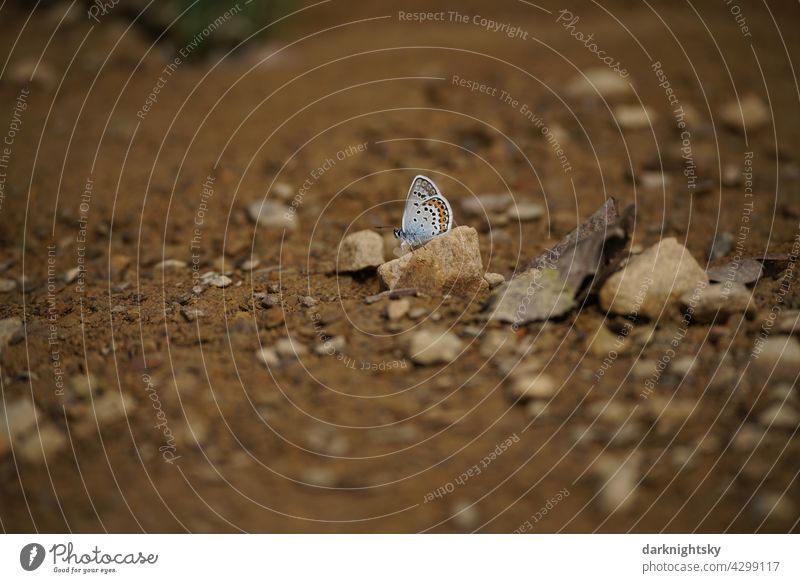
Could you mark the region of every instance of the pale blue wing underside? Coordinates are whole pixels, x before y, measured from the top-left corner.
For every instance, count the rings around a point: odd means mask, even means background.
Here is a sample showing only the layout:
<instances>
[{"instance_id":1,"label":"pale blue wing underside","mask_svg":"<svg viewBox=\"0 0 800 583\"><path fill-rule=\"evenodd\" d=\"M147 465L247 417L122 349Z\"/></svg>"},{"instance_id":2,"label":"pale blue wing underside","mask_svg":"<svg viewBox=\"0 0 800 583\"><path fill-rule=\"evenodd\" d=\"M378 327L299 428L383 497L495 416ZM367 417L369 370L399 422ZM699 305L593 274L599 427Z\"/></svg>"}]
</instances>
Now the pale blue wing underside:
<instances>
[{"instance_id":1,"label":"pale blue wing underside","mask_svg":"<svg viewBox=\"0 0 800 583\"><path fill-rule=\"evenodd\" d=\"M408 195L402 222L402 230L406 239L413 243L421 243L450 230L452 226L453 214L449 203L431 179L421 175L417 175L412 182Z\"/></svg>"}]
</instances>

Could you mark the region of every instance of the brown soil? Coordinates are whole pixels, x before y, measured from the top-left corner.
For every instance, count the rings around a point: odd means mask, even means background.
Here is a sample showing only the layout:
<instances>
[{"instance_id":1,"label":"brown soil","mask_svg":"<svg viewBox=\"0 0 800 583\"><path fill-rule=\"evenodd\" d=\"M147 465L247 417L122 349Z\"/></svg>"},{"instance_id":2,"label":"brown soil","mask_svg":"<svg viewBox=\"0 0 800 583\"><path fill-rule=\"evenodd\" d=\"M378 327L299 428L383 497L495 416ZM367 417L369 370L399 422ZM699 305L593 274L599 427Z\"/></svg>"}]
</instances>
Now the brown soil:
<instances>
[{"instance_id":1,"label":"brown soil","mask_svg":"<svg viewBox=\"0 0 800 583\"><path fill-rule=\"evenodd\" d=\"M716 232L740 233L745 186L720 186L720 169L754 152L754 208L743 253L787 252L798 232L798 108L796 3L743 4L751 36L744 36L725 3L583 4L573 9L582 30L623 63L640 99L657 113L653 131L620 131L603 100L570 98L564 89L577 72L603 64L555 20L560 6L506 1L464 4L458 11L518 25L530 35L526 42L470 24L398 22L398 10L412 12L429 3L331 3L292 16L275 34L231 55L183 63L169 75L149 113L136 117L174 53L111 13L92 29L83 15L59 25L54 11L2 9L0 43L8 61L0 80L0 134L23 86L31 91L10 154L0 219L3 278L25 278L24 286L2 295L1 318L23 317L26 328L2 353L2 395L6 403L32 396L45 423L55 426L68 442L40 464L7 453L0 462L0 523L5 531L288 532L512 532L792 531L800 515L799 442L790 428L770 427L756 449L742 450L733 439L769 405L764 379L743 371L764 317L774 302L785 264L776 264L754 287L759 314L690 328L676 355L698 357L690 378L662 377L655 394L697 404L686 419L657 420L632 371L637 362L661 359L681 319L673 305L658 322L638 322L636 330L656 329L651 343L623 353L594 387L593 377L604 357L586 348L599 324L622 325L590 302L561 321L523 327L514 339L562 385L559 393L537 418L511 399L499 363L478 351L487 331L509 328L482 318L488 291L471 298L412 297L426 316L391 326L384 317L388 298L368 305L363 298L381 291L376 274L336 275L336 247L348 231L399 224L403 198L414 173L433 175L454 206L456 222L479 229L485 269L507 276L565 235L611 196L638 209L632 245L646 246L677 236L703 265ZM462 215L461 203L473 195L509 189L518 201L546 204L543 220L493 227ZM707 193L687 193L673 111L649 64L659 60L683 106L694 107L692 146ZM435 325L453 328L469 348L448 366L415 366L404 351L408 331ZM264 198L274 180L300 188L308 178L313 183L297 205L297 230L256 228L245 209ZM773 122L746 137L723 127L718 112L725 103L749 92L762 96L771 105ZM346 337L345 359L309 353L267 369L254 353L289 335L310 351L324 334ZM69 380L91 373L96 394L127 395L128 417L95 424L91 402L77 395ZM636 488L616 512L602 488L612 474L602 468L636 459ZM54 301L48 298L48 246L53 245L58 276L86 260L85 286L56 280ZM192 260L200 271L231 271L232 286L193 295ZM523 103L557 132L572 170L568 173L542 134L519 110ZM631 178L660 160L672 180L665 192L635 186ZM505 90L519 105L452 85L453 74ZM55 326L66 388L58 395L52 362L51 325ZM175 462L166 464L156 398L175 440ZM252 296L273 284L278 284L284 307L263 308ZM41 58L44 65L29 82L12 79L15 66ZM621 406L619 418L598 417L597 402ZM189 262L183 269L154 270L164 258ZM784 308L800 308L798 288L792 283ZM253 273L239 266L251 253L261 260ZM367 149L337 160L336 154L360 143ZM327 158L336 162L317 179L311 175ZM297 298L311 295L320 302L308 309ZM491 459L497 445L511 439L511 445ZM214 195L202 196L210 175ZM771 516L765 503L781 499ZM194 322L181 313L203 312Z\"/></svg>"}]
</instances>

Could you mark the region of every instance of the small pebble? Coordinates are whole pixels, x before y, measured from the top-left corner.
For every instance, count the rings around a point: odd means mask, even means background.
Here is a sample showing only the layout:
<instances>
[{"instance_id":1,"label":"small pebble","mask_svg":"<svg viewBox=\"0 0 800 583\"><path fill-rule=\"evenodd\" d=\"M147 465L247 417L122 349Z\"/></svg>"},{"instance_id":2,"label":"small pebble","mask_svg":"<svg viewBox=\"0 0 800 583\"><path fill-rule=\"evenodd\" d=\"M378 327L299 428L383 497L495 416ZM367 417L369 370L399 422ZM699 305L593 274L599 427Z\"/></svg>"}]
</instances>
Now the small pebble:
<instances>
[{"instance_id":1,"label":"small pebble","mask_svg":"<svg viewBox=\"0 0 800 583\"><path fill-rule=\"evenodd\" d=\"M480 515L476 506L473 502L465 500L457 500L450 509L453 524L460 530L465 531L470 531L480 525Z\"/></svg>"},{"instance_id":2,"label":"small pebble","mask_svg":"<svg viewBox=\"0 0 800 583\"><path fill-rule=\"evenodd\" d=\"M599 499L605 512L610 513L623 510L631 505L635 498L639 476L637 457L632 455L626 462L624 457L613 457L609 455L602 455L593 467L593 472L597 477L602 488Z\"/></svg>"},{"instance_id":3,"label":"small pebble","mask_svg":"<svg viewBox=\"0 0 800 583\"><path fill-rule=\"evenodd\" d=\"M204 317L205 313L201 310L196 308L190 307L182 307L181 310L181 314L184 319L188 322L193 322L200 318Z\"/></svg>"},{"instance_id":4,"label":"small pebble","mask_svg":"<svg viewBox=\"0 0 800 583\"><path fill-rule=\"evenodd\" d=\"M549 399L555 395L559 389L559 385L554 378L546 373L539 372L540 364L534 361L531 361L521 364L511 373L510 378L509 393L514 400L544 399L545 400Z\"/></svg>"},{"instance_id":5,"label":"small pebble","mask_svg":"<svg viewBox=\"0 0 800 583\"><path fill-rule=\"evenodd\" d=\"M289 207L275 201L269 200L252 202L247 208L247 212L249 217L253 222L262 227L280 229L295 230L298 225L297 213Z\"/></svg>"},{"instance_id":6,"label":"small pebble","mask_svg":"<svg viewBox=\"0 0 800 583\"><path fill-rule=\"evenodd\" d=\"M257 359L269 368L279 366L280 360L274 348L270 347L265 347L256 351L255 355Z\"/></svg>"},{"instance_id":7,"label":"small pebble","mask_svg":"<svg viewBox=\"0 0 800 583\"><path fill-rule=\"evenodd\" d=\"M370 230L363 230L348 235L343 240L339 248L338 259L338 272L355 272L370 268L375 268L383 264L385 259L384 244L384 238L379 234Z\"/></svg>"},{"instance_id":8,"label":"small pebble","mask_svg":"<svg viewBox=\"0 0 800 583\"><path fill-rule=\"evenodd\" d=\"M262 298L260 302L263 308L270 308L276 306L281 306L281 296L276 293L268 293Z\"/></svg>"},{"instance_id":9,"label":"small pebble","mask_svg":"<svg viewBox=\"0 0 800 583\"><path fill-rule=\"evenodd\" d=\"M759 415L758 420L763 426L780 428L790 430L795 430L800 422L797 412L787 403L776 403L768 408Z\"/></svg>"},{"instance_id":10,"label":"small pebble","mask_svg":"<svg viewBox=\"0 0 800 583\"><path fill-rule=\"evenodd\" d=\"M65 447L67 442L65 437L55 426L46 423L39 426L38 432L34 431L20 441L19 445L15 444L15 454L27 462L40 464L45 463L51 464L55 462L55 456Z\"/></svg>"},{"instance_id":11,"label":"small pebble","mask_svg":"<svg viewBox=\"0 0 800 583\"><path fill-rule=\"evenodd\" d=\"M502 274L496 273L492 273L488 272L484 274L484 278L491 288L494 288L504 283L506 279Z\"/></svg>"},{"instance_id":12,"label":"small pebble","mask_svg":"<svg viewBox=\"0 0 800 583\"><path fill-rule=\"evenodd\" d=\"M417 320L423 317L427 314L427 310L425 308L420 307L416 308L412 308L408 313L408 317L413 320Z\"/></svg>"},{"instance_id":13,"label":"small pebble","mask_svg":"<svg viewBox=\"0 0 800 583\"><path fill-rule=\"evenodd\" d=\"M768 378L773 382L794 382L800 372L800 344L794 336L772 336L754 346L754 358L750 368L755 379L759 382L765 382Z\"/></svg>"},{"instance_id":14,"label":"small pebble","mask_svg":"<svg viewBox=\"0 0 800 583\"><path fill-rule=\"evenodd\" d=\"M602 98L607 99L627 96L632 93L630 82L608 68L602 67L594 67L578 74L566 85L566 92L571 96L577 98Z\"/></svg>"},{"instance_id":15,"label":"small pebble","mask_svg":"<svg viewBox=\"0 0 800 583\"><path fill-rule=\"evenodd\" d=\"M81 271L81 267L75 267L64 272L63 277L64 282L68 284L74 282L77 278Z\"/></svg>"},{"instance_id":16,"label":"small pebble","mask_svg":"<svg viewBox=\"0 0 800 583\"><path fill-rule=\"evenodd\" d=\"M416 332L411 336L408 348L408 354L412 361L420 365L431 365L451 362L458 357L463 348L463 343L456 335L449 331L437 328L428 328Z\"/></svg>"},{"instance_id":17,"label":"small pebble","mask_svg":"<svg viewBox=\"0 0 800 583\"><path fill-rule=\"evenodd\" d=\"M512 221L526 222L538 220L544 215L545 211L544 207L542 205L534 203L519 202L508 209L508 218Z\"/></svg>"},{"instance_id":18,"label":"small pebble","mask_svg":"<svg viewBox=\"0 0 800 583\"><path fill-rule=\"evenodd\" d=\"M313 348L313 352L318 355L331 355L340 353L345 349L346 343L345 337L341 336L336 336L318 344Z\"/></svg>"},{"instance_id":19,"label":"small pebble","mask_svg":"<svg viewBox=\"0 0 800 583\"><path fill-rule=\"evenodd\" d=\"M298 342L294 341L290 338L282 338L275 343L275 349L278 356L284 359L296 358L305 354L308 352L306 347Z\"/></svg>"},{"instance_id":20,"label":"small pebble","mask_svg":"<svg viewBox=\"0 0 800 583\"><path fill-rule=\"evenodd\" d=\"M308 308L314 307L318 304L318 300L311 296L299 296L298 299L299 304L303 307Z\"/></svg>"},{"instance_id":21,"label":"small pebble","mask_svg":"<svg viewBox=\"0 0 800 583\"><path fill-rule=\"evenodd\" d=\"M232 281L229 277L219 274L215 272L211 272L204 275L201 279L202 283L215 287L220 288L224 288L231 285Z\"/></svg>"},{"instance_id":22,"label":"small pebble","mask_svg":"<svg viewBox=\"0 0 800 583\"><path fill-rule=\"evenodd\" d=\"M653 109L647 106L635 105L620 105L614 109L614 117L616 121L622 129L631 130L638 130L650 128L657 117Z\"/></svg>"},{"instance_id":23,"label":"small pebble","mask_svg":"<svg viewBox=\"0 0 800 583\"><path fill-rule=\"evenodd\" d=\"M508 194L484 194L462 200L461 205L464 214L475 217L492 216L499 215L505 213L513 203L513 198Z\"/></svg>"},{"instance_id":24,"label":"small pebble","mask_svg":"<svg viewBox=\"0 0 800 583\"><path fill-rule=\"evenodd\" d=\"M270 192L280 199L284 201L291 199L294 195L294 189L292 185L286 182L276 182L272 187Z\"/></svg>"},{"instance_id":25,"label":"small pebble","mask_svg":"<svg viewBox=\"0 0 800 583\"><path fill-rule=\"evenodd\" d=\"M126 393L113 392L109 392L99 397L94 399L93 404L95 418L98 424L111 424L126 418L136 409L136 402L133 397Z\"/></svg>"},{"instance_id":26,"label":"small pebble","mask_svg":"<svg viewBox=\"0 0 800 583\"><path fill-rule=\"evenodd\" d=\"M749 94L739 100L732 100L721 108L720 113L720 118L725 126L739 133L754 132L761 130L770 123L771 116L768 107L760 97L754 94Z\"/></svg>"},{"instance_id":27,"label":"small pebble","mask_svg":"<svg viewBox=\"0 0 800 583\"><path fill-rule=\"evenodd\" d=\"M160 270L181 269L187 267L187 263L184 261L176 259L168 259L158 263L154 266L154 270L158 271Z\"/></svg>"},{"instance_id":28,"label":"small pebble","mask_svg":"<svg viewBox=\"0 0 800 583\"><path fill-rule=\"evenodd\" d=\"M404 298L398 300L390 301L386 308L386 312L388 320L395 321L402 319L409 311L411 307L411 303L408 299Z\"/></svg>"},{"instance_id":29,"label":"small pebble","mask_svg":"<svg viewBox=\"0 0 800 583\"><path fill-rule=\"evenodd\" d=\"M2 354L5 348L16 335L22 332L23 328L22 322L19 318L13 317L0 320L0 355Z\"/></svg>"}]
</instances>

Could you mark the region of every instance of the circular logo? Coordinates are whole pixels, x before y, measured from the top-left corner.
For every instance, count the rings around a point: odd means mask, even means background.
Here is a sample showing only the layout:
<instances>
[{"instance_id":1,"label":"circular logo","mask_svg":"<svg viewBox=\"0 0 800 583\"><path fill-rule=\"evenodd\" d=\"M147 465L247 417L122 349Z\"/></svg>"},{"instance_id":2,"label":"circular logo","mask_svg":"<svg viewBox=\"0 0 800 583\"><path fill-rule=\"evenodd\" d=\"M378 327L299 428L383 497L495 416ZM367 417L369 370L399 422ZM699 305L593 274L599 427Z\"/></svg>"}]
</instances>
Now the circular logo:
<instances>
[{"instance_id":1,"label":"circular logo","mask_svg":"<svg viewBox=\"0 0 800 583\"><path fill-rule=\"evenodd\" d=\"M41 566L45 558L45 550L43 546L37 543L29 543L23 547L20 553L20 563L23 569L27 571L32 571Z\"/></svg>"}]
</instances>

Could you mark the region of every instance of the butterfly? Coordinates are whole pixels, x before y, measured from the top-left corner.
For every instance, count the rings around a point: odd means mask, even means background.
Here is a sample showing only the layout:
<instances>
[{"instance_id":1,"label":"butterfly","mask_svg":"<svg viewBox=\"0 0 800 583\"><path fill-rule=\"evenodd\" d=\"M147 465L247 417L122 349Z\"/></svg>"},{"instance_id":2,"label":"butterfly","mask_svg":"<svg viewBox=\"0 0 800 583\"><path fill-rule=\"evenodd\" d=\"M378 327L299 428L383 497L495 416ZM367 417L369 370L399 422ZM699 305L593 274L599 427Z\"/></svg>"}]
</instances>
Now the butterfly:
<instances>
[{"instance_id":1,"label":"butterfly","mask_svg":"<svg viewBox=\"0 0 800 583\"><path fill-rule=\"evenodd\" d=\"M451 207L449 203L432 180L422 175L417 175L412 181L408 194L400 229L394 229L395 237L412 248L420 246L435 237L449 231L452 227L453 215Z\"/></svg>"}]
</instances>

